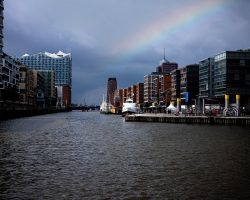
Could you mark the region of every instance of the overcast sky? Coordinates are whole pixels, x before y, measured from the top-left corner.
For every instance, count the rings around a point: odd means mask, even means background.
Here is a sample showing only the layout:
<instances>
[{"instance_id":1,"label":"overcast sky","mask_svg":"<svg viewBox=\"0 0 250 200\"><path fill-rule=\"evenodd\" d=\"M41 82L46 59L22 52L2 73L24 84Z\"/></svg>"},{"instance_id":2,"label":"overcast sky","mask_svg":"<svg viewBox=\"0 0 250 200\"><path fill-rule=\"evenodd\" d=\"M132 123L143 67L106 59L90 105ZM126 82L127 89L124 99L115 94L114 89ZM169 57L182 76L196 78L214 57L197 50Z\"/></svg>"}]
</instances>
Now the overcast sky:
<instances>
[{"instance_id":1,"label":"overcast sky","mask_svg":"<svg viewBox=\"0 0 250 200\"><path fill-rule=\"evenodd\" d=\"M179 67L198 62L203 59L213 56L224 51L250 48L250 0L180 0L176 1L170 0L4 0L4 51L8 54L14 56L20 56L26 53L31 54L47 51L52 53L60 50L66 53L72 53L73 63L73 74L72 103L83 103L85 99L87 104L100 104L102 97L106 92L107 79L112 76L117 78L119 88L127 87L138 82L143 82L143 76L155 70L163 56L163 49L166 48L166 58L170 61L179 63Z\"/></svg>"}]
</instances>

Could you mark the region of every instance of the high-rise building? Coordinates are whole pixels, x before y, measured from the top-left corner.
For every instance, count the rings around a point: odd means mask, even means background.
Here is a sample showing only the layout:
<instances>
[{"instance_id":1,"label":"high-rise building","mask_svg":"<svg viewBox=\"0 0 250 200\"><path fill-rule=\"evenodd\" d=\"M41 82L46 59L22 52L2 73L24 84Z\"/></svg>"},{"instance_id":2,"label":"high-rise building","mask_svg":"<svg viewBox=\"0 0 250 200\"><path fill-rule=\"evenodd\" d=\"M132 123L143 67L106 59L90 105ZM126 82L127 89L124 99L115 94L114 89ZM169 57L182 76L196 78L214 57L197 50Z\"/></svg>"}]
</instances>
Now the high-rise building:
<instances>
[{"instance_id":1,"label":"high-rise building","mask_svg":"<svg viewBox=\"0 0 250 200\"><path fill-rule=\"evenodd\" d=\"M55 85L58 86L65 86L70 89L68 97L67 102L71 102L71 98L72 78L72 60L71 53L66 54L61 51L57 52L59 53L49 53L47 52L43 53L39 53L31 55L26 54L16 59L18 60L22 63L26 65L31 69L36 70L53 70L55 73Z\"/></svg>"},{"instance_id":2,"label":"high-rise building","mask_svg":"<svg viewBox=\"0 0 250 200\"><path fill-rule=\"evenodd\" d=\"M117 88L117 82L116 78L112 77L113 78L109 78L107 84L107 102L112 104L113 106L114 104L114 95L115 91Z\"/></svg>"},{"instance_id":3,"label":"high-rise building","mask_svg":"<svg viewBox=\"0 0 250 200\"><path fill-rule=\"evenodd\" d=\"M178 64L177 63L168 61L165 57L165 48L164 51L164 56L162 60L161 59L160 64L157 68L156 66L156 71L157 73L170 74L171 71L178 68Z\"/></svg>"},{"instance_id":4,"label":"high-rise building","mask_svg":"<svg viewBox=\"0 0 250 200\"><path fill-rule=\"evenodd\" d=\"M3 49L3 26L4 28L3 23L3 18L4 20L3 12L4 8L3 1L5 0L0 0L0 63L2 63Z\"/></svg>"},{"instance_id":5,"label":"high-rise building","mask_svg":"<svg viewBox=\"0 0 250 200\"><path fill-rule=\"evenodd\" d=\"M1 92L4 87L5 87L5 83L3 81L3 18L4 20L3 13L4 8L3 1L4 0L0 0L0 100L1 98L1 93L3 92ZM7 79L6 75L5 78L6 79Z\"/></svg>"}]
</instances>

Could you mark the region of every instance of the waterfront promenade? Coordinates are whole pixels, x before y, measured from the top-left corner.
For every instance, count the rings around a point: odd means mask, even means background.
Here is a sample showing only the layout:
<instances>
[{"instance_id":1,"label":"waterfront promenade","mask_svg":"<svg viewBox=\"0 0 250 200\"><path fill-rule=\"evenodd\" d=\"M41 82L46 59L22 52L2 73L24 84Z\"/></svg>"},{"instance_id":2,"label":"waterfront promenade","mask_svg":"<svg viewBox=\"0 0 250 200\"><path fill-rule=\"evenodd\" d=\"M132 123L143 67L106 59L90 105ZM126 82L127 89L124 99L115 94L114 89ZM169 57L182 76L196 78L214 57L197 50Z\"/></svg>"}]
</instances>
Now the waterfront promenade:
<instances>
[{"instance_id":1,"label":"waterfront promenade","mask_svg":"<svg viewBox=\"0 0 250 200\"><path fill-rule=\"evenodd\" d=\"M250 126L250 117L232 117L212 116L202 116L186 115L182 114L178 115L179 116L169 114L161 113L145 113L141 114L126 115L125 120L127 122L152 122L173 123L177 123L198 124L212 124L231 125L241 125Z\"/></svg>"}]
</instances>

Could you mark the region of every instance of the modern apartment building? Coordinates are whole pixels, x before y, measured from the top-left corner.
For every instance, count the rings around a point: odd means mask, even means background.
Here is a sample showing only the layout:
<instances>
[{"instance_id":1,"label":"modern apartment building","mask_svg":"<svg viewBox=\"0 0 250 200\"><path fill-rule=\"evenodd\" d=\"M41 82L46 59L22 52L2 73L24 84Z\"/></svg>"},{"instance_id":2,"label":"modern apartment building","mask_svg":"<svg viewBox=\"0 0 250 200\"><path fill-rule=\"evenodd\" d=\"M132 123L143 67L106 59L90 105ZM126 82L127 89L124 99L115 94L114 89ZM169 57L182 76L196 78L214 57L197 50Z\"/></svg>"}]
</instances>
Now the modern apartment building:
<instances>
[{"instance_id":1,"label":"modern apartment building","mask_svg":"<svg viewBox=\"0 0 250 200\"><path fill-rule=\"evenodd\" d=\"M19 94L19 101L22 105L23 104L31 106L35 105L35 98L36 94L35 93L34 76L32 70L27 67L28 66L22 65L19 68L19 72L20 78L18 86Z\"/></svg>"},{"instance_id":2,"label":"modern apartment building","mask_svg":"<svg viewBox=\"0 0 250 200\"><path fill-rule=\"evenodd\" d=\"M170 74L165 74L163 75L159 75L159 103L163 105L167 105L170 104L171 98L171 78Z\"/></svg>"},{"instance_id":3,"label":"modern apartment building","mask_svg":"<svg viewBox=\"0 0 250 200\"><path fill-rule=\"evenodd\" d=\"M59 53L49 53L47 52L43 53L39 53L31 55L25 54L17 59L17 60L26 65L31 69L36 70L51 70L55 72L55 85L58 86L63 86L67 87L70 91L68 92L71 94L64 96L68 98L66 101L71 103L71 98L72 78L72 60L71 53L64 53L61 51L57 52Z\"/></svg>"},{"instance_id":4,"label":"modern apartment building","mask_svg":"<svg viewBox=\"0 0 250 200\"><path fill-rule=\"evenodd\" d=\"M41 73L37 70L32 70L33 74L34 81L35 95L35 105L37 109L45 109L45 94L44 96L45 90L45 83L44 78Z\"/></svg>"},{"instance_id":5,"label":"modern apartment building","mask_svg":"<svg viewBox=\"0 0 250 200\"><path fill-rule=\"evenodd\" d=\"M153 72L152 73L144 76L144 103L153 103L158 102L158 83L159 73Z\"/></svg>"},{"instance_id":6,"label":"modern apartment building","mask_svg":"<svg viewBox=\"0 0 250 200\"><path fill-rule=\"evenodd\" d=\"M143 104L144 96L144 83L137 83L136 86L136 92L135 94L136 98L136 102L138 105L142 105Z\"/></svg>"},{"instance_id":7,"label":"modern apartment building","mask_svg":"<svg viewBox=\"0 0 250 200\"><path fill-rule=\"evenodd\" d=\"M202 98L209 98L213 97L213 86L214 68L214 58L208 58L199 62L199 97Z\"/></svg>"},{"instance_id":8,"label":"modern apartment building","mask_svg":"<svg viewBox=\"0 0 250 200\"><path fill-rule=\"evenodd\" d=\"M235 95L240 95L241 103L242 106L246 106L250 110L250 49L247 50L227 51L219 54L215 56L214 73L213 87L214 91L213 93L215 98L224 98L225 93L230 96L230 100L232 100L232 103L235 102Z\"/></svg>"},{"instance_id":9,"label":"modern apartment building","mask_svg":"<svg viewBox=\"0 0 250 200\"><path fill-rule=\"evenodd\" d=\"M14 100L18 100L15 98L11 98L15 96L17 96L17 85L19 81L19 69L20 63L16 61L8 55L4 53L3 54L2 65L0 69L0 99L5 99Z\"/></svg>"},{"instance_id":10,"label":"modern apartment building","mask_svg":"<svg viewBox=\"0 0 250 200\"><path fill-rule=\"evenodd\" d=\"M195 99L197 98L199 91L199 65L197 64L191 64L193 65L188 65L185 67L180 69L180 97L183 103L190 105L189 104L195 103Z\"/></svg>"},{"instance_id":11,"label":"modern apartment building","mask_svg":"<svg viewBox=\"0 0 250 200\"><path fill-rule=\"evenodd\" d=\"M176 101L178 97L179 99L180 97L180 70L178 69L174 69L176 70L171 71L170 75L171 77L171 101Z\"/></svg>"},{"instance_id":12,"label":"modern apartment building","mask_svg":"<svg viewBox=\"0 0 250 200\"><path fill-rule=\"evenodd\" d=\"M116 89L117 91L117 81L115 77L110 77L112 78L108 78L107 87L107 102L112 104L113 106L114 104L114 95Z\"/></svg>"}]
</instances>

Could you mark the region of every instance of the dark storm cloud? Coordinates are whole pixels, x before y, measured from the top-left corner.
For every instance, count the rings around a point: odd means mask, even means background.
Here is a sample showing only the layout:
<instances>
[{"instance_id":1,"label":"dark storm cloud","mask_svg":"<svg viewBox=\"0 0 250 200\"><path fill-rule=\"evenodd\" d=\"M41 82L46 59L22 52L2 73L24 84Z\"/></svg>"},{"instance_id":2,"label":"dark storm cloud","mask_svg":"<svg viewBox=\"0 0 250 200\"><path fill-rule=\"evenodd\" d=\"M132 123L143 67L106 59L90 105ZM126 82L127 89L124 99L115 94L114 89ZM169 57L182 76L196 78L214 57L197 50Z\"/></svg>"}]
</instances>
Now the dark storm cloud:
<instances>
[{"instance_id":1,"label":"dark storm cloud","mask_svg":"<svg viewBox=\"0 0 250 200\"><path fill-rule=\"evenodd\" d=\"M73 63L73 102L81 103L85 100L89 104L99 104L102 98L102 95L106 93L106 84L109 77L117 77L119 88L127 87L138 82L142 82L145 74L152 72L159 63L163 56L163 48L166 48L166 55L167 59L174 62L178 62L181 67L193 63L197 63L202 59L209 57L226 50L232 50L250 48L250 28L249 23L250 15L249 11L250 5L250 1L244 0L233 1L225 0L222 8L219 13L210 16L204 20L199 19L190 26L184 27L177 31L169 37L162 36L162 40L157 43L152 42L133 55L126 59L121 59L123 52L115 51L113 49L119 49L121 43L128 37L139 32L143 33L143 29L149 25L153 21L157 21L162 14L172 10L178 10L183 5L195 4L200 2L196 0L182 1L158 0L154 1L146 0L128 0L124 1L112 0L100 1L102 0L66 0L5 0L4 21L4 49L6 53L15 56L20 56L26 53L31 54L44 51L53 52L63 51L72 53Z\"/></svg>"}]
</instances>

